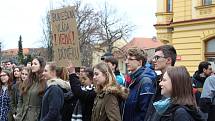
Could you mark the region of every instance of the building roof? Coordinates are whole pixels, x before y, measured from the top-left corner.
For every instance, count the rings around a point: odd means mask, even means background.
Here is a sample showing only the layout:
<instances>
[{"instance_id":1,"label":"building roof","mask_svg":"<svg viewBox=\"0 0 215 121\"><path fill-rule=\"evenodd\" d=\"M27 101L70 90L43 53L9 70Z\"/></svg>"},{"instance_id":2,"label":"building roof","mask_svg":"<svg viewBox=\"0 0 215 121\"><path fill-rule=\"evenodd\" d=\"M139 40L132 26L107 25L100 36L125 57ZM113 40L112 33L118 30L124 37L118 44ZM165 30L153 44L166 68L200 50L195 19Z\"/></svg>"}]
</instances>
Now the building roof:
<instances>
[{"instance_id":1,"label":"building roof","mask_svg":"<svg viewBox=\"0 0 215 121\"><path fill-rule=\"evenodd\" d=\"M18 48L14 49L3 50L2 53L8 55L17 55L18 53ZM25 55L29 54L29 48L23 48L23 54Z\"/></svg>"},{"instance_id":2,"label":"building roof","mask_svg":"<svg viewBox=\"0 0 215 121\"><path fill-rule=\"evenodd\" d=\"M145 50L150 49L156 48L164 44L155 38L146 38L140 37L136 37L134 38L128 43L120 49L122 51L116 51L112 54L114 54L114 56L118 57L122 57L124 52L124 54L125 54L129 48L135 47L140 48Z\"/></svg>"},{"instance_id":3,"label":"building roof","mask_svg":"<svg viewBox=\"0 0 215 121\"><path fill-rule=\"evenodd\" d=\"M129 43L122 47L123 50L127 50L129 48L135 47L143 49L147 49L158 48L156 47L160 46L164 44L155 38L146 38L136 37L132 39Z\"/></svg>"}]
</instances>

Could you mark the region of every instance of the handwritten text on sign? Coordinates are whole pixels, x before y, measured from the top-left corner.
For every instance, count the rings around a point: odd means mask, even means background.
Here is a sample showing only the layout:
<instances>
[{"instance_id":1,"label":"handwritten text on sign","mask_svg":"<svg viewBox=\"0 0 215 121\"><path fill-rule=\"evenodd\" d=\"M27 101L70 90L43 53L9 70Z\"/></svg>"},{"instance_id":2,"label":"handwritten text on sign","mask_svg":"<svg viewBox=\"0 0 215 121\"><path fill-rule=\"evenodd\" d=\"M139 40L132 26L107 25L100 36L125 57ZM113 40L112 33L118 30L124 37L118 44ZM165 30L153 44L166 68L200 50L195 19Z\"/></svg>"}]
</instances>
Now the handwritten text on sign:
<instances>
[{"instance_id":1,"label":"handwritten text on sign","mask_svg":"<svg viewBox=\"0 0 215 121\"><path fill-rule=\"evenodd\" d=\"M59 65L63 66L67 66L68 64L68 60L72 61L76 66L80 66L80 48L78 38L76 21L75 20L74 8L72 7L69 7L65 8L54 10L51 11L51 15L52 29L53 37L54 59Z\"/></svg>"}]
</instances>

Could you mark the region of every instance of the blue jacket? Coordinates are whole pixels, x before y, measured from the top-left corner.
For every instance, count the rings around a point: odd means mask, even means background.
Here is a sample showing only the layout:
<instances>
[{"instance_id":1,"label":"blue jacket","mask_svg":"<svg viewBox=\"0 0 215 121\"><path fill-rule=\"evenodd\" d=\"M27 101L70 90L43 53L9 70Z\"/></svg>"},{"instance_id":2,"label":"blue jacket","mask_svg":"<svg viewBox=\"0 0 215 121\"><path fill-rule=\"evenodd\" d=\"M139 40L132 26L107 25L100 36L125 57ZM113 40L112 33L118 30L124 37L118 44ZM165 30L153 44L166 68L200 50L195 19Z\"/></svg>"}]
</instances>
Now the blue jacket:
<instances>
[{"instance_id":1,"label":"blue jacket","mask_svg":"<svg viewBox=\"0 0 215 121\"><path fill-rule=\"evenodd\" d=\"M116 77L116 80L118 84L124 86L125 84L125 79L123 75L118 71L114 72L114 73Z\"/></svg>"},{"instance_id":2,"label":"blue jacket","mask_svg":"<svg viewBox=\"0 0 215 121\"><path fill-rule=\"evenodd\" d=\"M48 86L43 97L42 102L41 114L40 121L62 121L61 110L63 109L64 99L64 94L62 89L60 88L65 87L66 89L66 83L63 82L63 80L57 79L52 79L47 81L47 86Z\"/></svg>"},{"instance_id":3,"label":"blue jacket","mask_svg":"<svg viewBox=\"0 0 215 121\"><path fill-rule=\"evenodd\" d=\"M126 101L125 102L123 110L123 121L144 121L144 119L148 106L150 102L151 98L155 92L155 84L156 74L153 70L149 68L141 67L135 72L131 74L130 75L130 76L133 81L129 86L130 92L128 97Z\"/></svg>"}]
</instances>

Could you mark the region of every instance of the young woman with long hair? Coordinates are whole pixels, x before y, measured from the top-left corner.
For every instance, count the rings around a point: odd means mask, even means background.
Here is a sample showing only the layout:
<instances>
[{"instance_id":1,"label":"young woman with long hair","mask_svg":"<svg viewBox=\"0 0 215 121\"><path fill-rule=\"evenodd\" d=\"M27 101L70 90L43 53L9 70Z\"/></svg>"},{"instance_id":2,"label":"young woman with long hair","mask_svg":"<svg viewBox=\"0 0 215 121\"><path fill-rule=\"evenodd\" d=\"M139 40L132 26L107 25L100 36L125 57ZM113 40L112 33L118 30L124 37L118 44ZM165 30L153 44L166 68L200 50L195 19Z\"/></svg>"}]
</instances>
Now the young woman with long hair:
<instances>
[{"instance_id":1,"label":"young woman with long hair","mask_svg":"<svg viewBox=\"0 0 215 121\"><path fill-rule=\"evenodd\" d=\"M181 66L177 67L169 67L165 73L160 83L159 84L161 88L161 95L165 96L166 98L153 103L154 106L159 115L160 116L153 120L156 121L203 121L205 120L202 114L198 108L195 99L195 97L192 91L192 82L189 74L185 66Z\"/></svg>"},{"instance_id":2,"label":"young woman with long hair","mask_svg":"<svg viewBox=\"0 0 215 121\"><path fill-rule=\"evenodd\" d=\"M42 97L44 93L46 87L46 83L43 78L42 75L46 63L43 57L36 57L32 60L32 64L31 69L32 73L28 76L30 77L29 80L24 83L23 84L21 90L21 94L23 101L21 116L21 121L36 121L39 119L40 109L41 109Z\"/></svg>"},{"instance_id":3,"label":"young woman with long hair","mask_svg":"<svg viewBox=\"0 0 215 121\"><path fill-rule=\"evenodd\" d=\"M19 82L21 78L19 77L21 77L21 73L23 66L17 66L13 68L13 84L19 83Z\"/></svg>"},{"instance_id":4,"label":"young woman with long hair","mask_svg":"<svg viewBox=\"0 0 215 121\"><path fill-rule=\"evenodd\" d=\"M13 109L13 111L12 111L15 116L17 112L16 113L18 103L18 99L20 95L19 87L22 82L21 81L21 72L23 67L21 66L17 66L13 68L12 77L13 83L12 90L13 88L13 93L11 101Z\"/></svg>"},{"instance_id":5,"label":"young woman with long hair","mask_svg":"<svg viewBox=\"0 0 215 121\"><path fill-rule=\"evenodd\" d=\"M12 107L11 105L12 91L13 93L12 88L13 83L12 81L11 72L8 70L2 70L0 74L0 120L3 121L13 121L12 112L13 109L10 107Z\"/></svg>"},{"instance_id":6,"label":"young woman with long hair","mask_svg":"<svg viewBox=\"0 0 215 121\"><path fill-rule=\"evenodd\" d=\"M126 89L122 87L117 84L114 74L110 67L105 63L103 62L104 63L100 63L94 66L94 75L93 80L95 84L96 88L97 95L94 101L94 104L92 112L92 118L91 116L92 121L121 121L121 116L119 104L119 99L121 98L126 99L128 95L128 90L124 90Z\"/></svg>"},{"instance_id":7,"label":"young woman with long hair","mask_svg":"<svg viewBox=\"0 0 215 121\"><path fill-rule=\"evenodd\" d=\"M23 105L23 93L24 93L23 91L25 87L25 86L28 82L30 79L31 72L31 68L27 67L23 67L21 73L19 85L17 86L19 94L18 97L18 102L16 110L16 113L13 115L14 119L19 120L20 120L22 116L21 114L22 114L21 110Z\"/></svg>"}]
</instances>

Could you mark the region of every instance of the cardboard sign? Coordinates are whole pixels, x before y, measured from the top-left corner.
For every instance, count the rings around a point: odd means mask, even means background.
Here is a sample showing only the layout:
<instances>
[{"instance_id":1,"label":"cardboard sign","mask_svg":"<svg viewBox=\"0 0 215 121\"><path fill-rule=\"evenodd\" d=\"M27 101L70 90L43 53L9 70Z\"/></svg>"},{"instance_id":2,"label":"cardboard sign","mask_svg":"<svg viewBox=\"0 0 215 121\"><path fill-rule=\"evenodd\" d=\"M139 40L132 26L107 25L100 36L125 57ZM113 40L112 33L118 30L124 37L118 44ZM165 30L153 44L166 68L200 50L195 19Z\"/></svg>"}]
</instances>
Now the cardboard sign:
<instances>
[{"instance_id":1,"label":"cardboard sign","mask_svg":"<svg viewBox=\"0 0 215 121\"><path fill-rule=\"evenodd\" d=\"M53 10L50 11L51 19L52 36L53 48L54 56L54 60L58 65L59 66L64 66L64 67L68 66L69 62L72 62L76 67L80 66L80 47L78 38L78 34L76 20L75 18L74 7L67 7L65 8Z\"/></svg>"}]
</instances>

